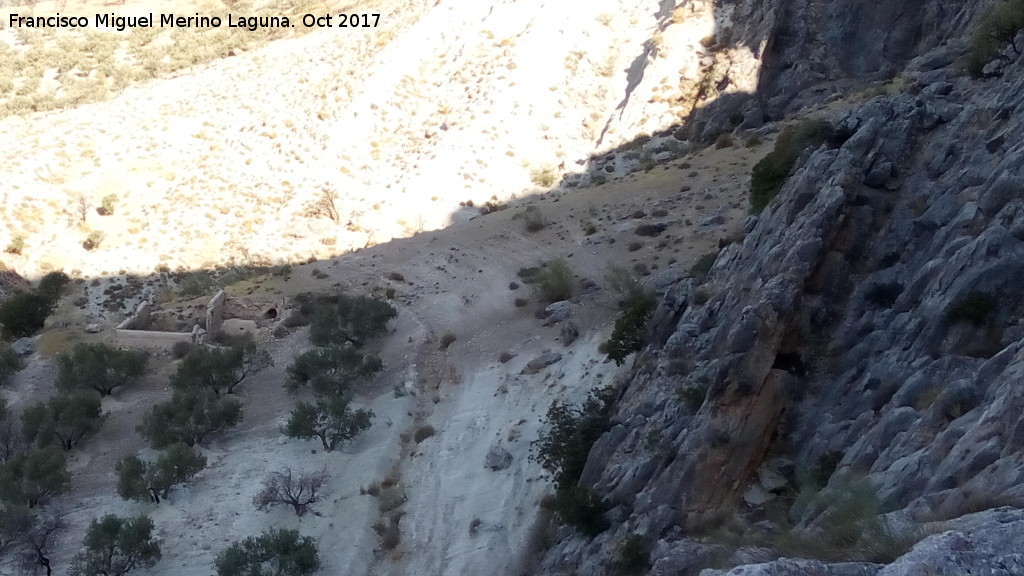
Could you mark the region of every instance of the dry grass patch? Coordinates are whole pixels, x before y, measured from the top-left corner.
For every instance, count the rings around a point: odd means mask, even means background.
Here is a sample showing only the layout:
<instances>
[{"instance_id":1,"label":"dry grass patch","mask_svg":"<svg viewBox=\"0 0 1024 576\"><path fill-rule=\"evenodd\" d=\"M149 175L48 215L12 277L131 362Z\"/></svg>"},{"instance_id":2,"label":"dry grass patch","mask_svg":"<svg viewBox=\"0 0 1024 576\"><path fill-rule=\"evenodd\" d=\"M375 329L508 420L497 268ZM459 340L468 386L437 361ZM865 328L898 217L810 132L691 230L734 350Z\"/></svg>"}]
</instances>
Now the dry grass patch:
<instances>
[{"instance_id":1,"label":"dry grass patch","mask_svg":"<svg viewBox=\"0 0 1024 576\"><path fill-rule=\"evenodd\" d=\"M431 425L425 425L418 428L415 432L413 436L413 440L418 444L436 434L436 429Z\"/></svg>"}]
</instances>

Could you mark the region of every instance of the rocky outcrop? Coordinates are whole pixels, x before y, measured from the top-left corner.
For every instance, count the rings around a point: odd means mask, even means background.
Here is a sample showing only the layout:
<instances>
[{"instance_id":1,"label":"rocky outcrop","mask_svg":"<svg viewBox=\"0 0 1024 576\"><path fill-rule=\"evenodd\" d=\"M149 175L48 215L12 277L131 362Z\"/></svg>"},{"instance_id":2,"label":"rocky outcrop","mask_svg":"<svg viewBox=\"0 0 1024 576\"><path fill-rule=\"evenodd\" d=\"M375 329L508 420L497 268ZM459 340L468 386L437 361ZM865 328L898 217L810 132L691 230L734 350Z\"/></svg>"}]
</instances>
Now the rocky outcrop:
<instances>
[{"instance_id":1,"label":"rocky outcrop","mask_svg":"<svg viewBox=\"0 0 1024 576\"><path fill-rule=\"evenodd\" d=\"M767 120L778 119L830 97L840 97L853 86L890 79L901 73L909 63L932 70L946 67L963 53L965 32L981 5L963 0L899 0L881 5L863 0L746 0L714 3L717 23L716 44L709 49L704 69L716 78L716 93L707 106L696 107L687 124L687 134L706 141L735 126L738 114L742 129L757 129ZM753 58L757 66L735 66L744 54ZM729 91L729 85L754 85L756 89Z\"/></svg>"},{"instance_id":2,"label":"rocky outcrop","mask_svg":"<svg viewBox=\"0 0 1024 576\"><path fill-rule=\"evenodd\" d=\"M909 552L888 566L868 563L840 563L826 564L818 561L785 559L759 564L742 566L731 570L703 570L699 576L909 576L923 574L934 576L950 576L975 573L979 567L983 574L994 576L1011 576L1024 573L1024 556L1020 552L1024 543L1024 510L1001 508L964 517L945 526L935 526L940 533L925 538Z\"/></svg>"},{"instance_id":3,"label":"rocky outcrop","mask_svg":"<svg viewBox=\"0 0 1024 576\"><path fill-rule=\"evenodd\" d=\"M212 338L217 336L220 332L222 326L224 315L224 308L226 299L226 295L224 291L220 289L211 299L207 305L205 319L205 328L208 335Z\"/></svg>"},{"instance_id":4,"label":"rocky outcrop","mask_svg":"<svg viewBox=\"0 0 1024 576\"><path fill-rule=\"evenodd\" d=\"M980 81L959 75L950 65L963 47L942 41L964 28L974 7L961 2L896 3L871 16L861 2L786 3L788 31L769 48L796 60L814 45L811 23L830 23L815 33L836 41L832 52L807 60L826 62L823 74L886 75L904 69L906 88L895 95L877 98L831 120L837 131L827 144L805 153L777 199L763 213L748 220L745 239L722 250L702 287L680 282L669 289L652 322L651 345L636 361L637 371L623 391L611 429L595 443L582 480L608 500L613 528L590 542L568 529L545 557L540 573L609 574L620 543L633 533L651 544L653 566L697 542L691 538L736 517L771 533L785 529L813 535L823 530L828 505L783 508L785 517L768 519L765 506L786 490L765 486L766 468L786 478L790 491L808 486L814 476L835 502L854 481L866 478L878 506L905 529L1010 502L1024 503L1024 302L1017 287L1024 275L1024 147L1017 134L1024 133L1024 63L1008 66L999 80ZM1024 512L1002 508L962 519L960 531L930 537L891 563L846 565L789 560L707 574L954 574L989 566L999 574L1021 573L1011 534ZM885 55L856 47L871 40L902 47ZM762 104L787 92L765 80ZM738 552L731 563L750 563Z\"/></svg>"},{"instance_id":5,"label":"rocky outcrop","mask_svg":"<svg viewBox=\"0 0 1024 576\"><path fill-rule=\"evenodd\" d=\"M120 323L116 329L129 330L148 330L152 324L152 306L149 301L141 301L133 314Z\"/></svg>"}]
</instances>

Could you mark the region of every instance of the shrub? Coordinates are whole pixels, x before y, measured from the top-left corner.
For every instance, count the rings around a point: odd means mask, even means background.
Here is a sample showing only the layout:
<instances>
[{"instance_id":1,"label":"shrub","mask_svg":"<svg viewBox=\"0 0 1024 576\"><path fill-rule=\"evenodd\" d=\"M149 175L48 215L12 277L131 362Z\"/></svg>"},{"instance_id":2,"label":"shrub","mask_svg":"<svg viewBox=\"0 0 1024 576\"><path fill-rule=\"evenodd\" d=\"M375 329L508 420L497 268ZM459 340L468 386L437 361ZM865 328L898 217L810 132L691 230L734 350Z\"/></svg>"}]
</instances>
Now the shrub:
<instances>
[{"instance_id":1,"label":"shrub","mask_svg":"<svg viewBox=\"0 0 1024 576\"><path fill-rule=\"evenodd\" d=\"M526 230L530 232L536 232L546 227L547 223L542 211L537 206L528 206L521 214Z\"/></svg>"},{"instance_id":2,"label":"shrub","mask_svg":"<svg viewBox=\"0 0 1024 576\"><path fill-rule=\"evenodd\" d=\"M152 567L161 557L160 549L152 534L153 523L147 516L139 516L131 519L108 515L99 520L93 520L85 536L83 543L84 550L75 557L68 572L69 576L120 576L140 567Z\"/></svg>"},{"instance_id":3,"label":"shrub","mask_svg":"<svg viewBox=\"0 0 1024 576\"><path fill-rule=\"evenodd\" d=\"M397 310L385 301L364 296L338 296L334 302L324 301L318 305L310 323L310 341L317 346L339 345L350 342L357 347L362 347L369 339L385 334L388 321L397 315Z\"/></svg>"},{"instance_id":4,"label":"shrub","mask_svg":"<svg viewBox=\"0 0 1024 576\"><path fill-rule=\"evenodd\" d=\"M996 301L994 297L986 293L978 291L972 291L956 302L947 310L945 318L948 324L968 323L978 326L983 326L989 322L996 309Z\"/></svg>"},{"instance_id":5,"label":"shrub","mask_svg":"<svg viewBox=\"0 0 1024 576\"><path fill-rule=\"evenodd\" d=\"M176 359L181 359L188 355L193 350L193 343L186 341L176 341L171 348L172 357Z\"/></svg>"},{"instance_id":6,"label":"shrub","mask_svg":"<svg viewBox=\"0 0 1024 576\"><path fill-rule=\"evenodd\" d=\"M296 405L283 429L284 434L293 438L306 439L319 438L325 451L332 451L341 443L351 440L370 427L374 413L367 409L352 410L349 405L349 400L343 393L336 393L318 396L313 404L301 402Z\"/></svg>"},{"instance_id":7,"label":"shrub","mask_svg":"<svg viewBox=\"0 0 1024 576\"><path fill-rule=\"evenodd\" d=\"M531 183L545 188L549 188L553 186L557 177L557 171L555 167L546 164L532 170L530 174Z\"/></svg>"},{"instance_id":8,"label":"shrub","mask_svg":"<svg viewBox=\"0 0 1024 576\"><path fill-rule=\"evenodd\" d=\"M86 251L91 251L99 248L105 238L105 234L100 231L92 231L87 236L85 240L83 241L82 246Z\"/></svg>"},{"instance_id":9,"label":"shrub","mask_svg":"<svg viewBox=\"0 0 1024 576\"><path fill-rule=\"evenodd\" d=\"M555 509L561 519L568 524L576 528L586 535L593 537L605 531L611 525L604 514L608 509L608 504L591 490L587 488L578 486L570 486L556 490L556 498Z\"/></svg>"},{"instance_id":10,"label":"shrub","mask_svg":"<svg viewBox=\"0 0 1024 576\"><path fill-rule=\"evenodd\" d=\"M608 341L607 350L608 357L615 361L616 365L622 365L628 355L641 349L643 345L647 323L655 309L657 302L653 295L645 293L637 296L627 303L626 307L616 322L611 335Z\"/></svg>"},{"instance_id":11,"label":"shrub","mask_svg":"<svg viewBox=\"0 0 1024 576\"><path fill-rule=\"evenodd\" d=\"M691 266L690 271L691 276L699 281L703 281L716 261L719 252L711 252L700 256L696 262Z\"/></svg>"},{"instance_id":12,"label":"shrub","mask_svg":"<svg viewBox=\"0 0 1024 576\"><path fill-rule=\"evenodd\" d=\"M213 285L213 280L209 273L204 271L198 271L185 274L178 282L179 292L182 296L190 298L200 296L208 292Z\"/></svg>"},{"instance_id":13,"label":"shrub","mask_svg":"<svg viewBox=\"0 0 1024 576\"><path fill-rule=\"evenodd\" d=\"M14 374L22 369L22 363L19 357L9 345L4 344L0 344L0 386L3 386ZM0 414L2 414L3 410L0 410Z\"/></svg>"},{"instance_id":14,"label":"shrub","mask_svg":"<svg viewBox=\"0 0 1024 576\"><path fill-rule=\"evenodd\" d=\"M747 137L744 142L744 146L748 148L752 148L757 146L762 143L762 139L758 134L754 133Z\"/></svg>"},{"instance_id":15,"label":"shrub","mask_svg":"<svg viewBox=\"0 0 1024 576\"><path fill-rule=\"evenodd\" d=\"M546 263L537 274L536 278L540 297L546 302L553 302L571 299L575 293L576 284L573 272L566 261L562 259L557 259Z\"/></svg>"},{"instance_id":16,"label":"shrub","mask_svg":"<svg viewBox=\"0 0 1024 576\"><path fill-rule=\"evenodd\" d=\"M727 133L724 133L719 135L716 139L714 144L716 149L722 149L730 147L734 145L731 135Z\"/></svg>"},{"instance_id":17,"label":"shrub","mask_svg":"<svg viewBox=\"0 0 1024 576\"><path fill-rule=\"evenodd\" d=\"M321 489L329 476L325 468L311 472L304 472L296 476L290 468L286 468L282 471L270 474L265 480L263 488L254 498L253 502L258 510L264 511L272 506L281 504L291 506L298 517L304 515L310 505L318 501Z\"/></svg>"},{"instance_id":18,"label":"shrub","mask_svg":"<svg viewBox=\"0 0 1024 576\"><path fill-rule=\"evenodd\" d=\"M114 214L118 198L117 194L110 194L103 197L101 201L101 205L96 209L97 213L102 216L110 216Z\"/></svg>"},{"instance_id":19,"label":"shrub","mask_svg":"<svg viewBox=\"0 0 1024 576\"><path fill-rule=\"evenodd\" d=\"M22 430L27 440L42 446L55 444L68 451L86 436L96 433L99 429L102 421L100 398L92 392L77 391L68 393L61 393L51 397L46 401L35 404L26 408L22 415Z\"/></svg>"},{"instance_id":20,"label":"shrub","mask_svg":"<svg viewBox=\"0 0 1024 576\"><path fill-rule=\"evenodd\" d=\"M57 387L62 390L76 390L91 389L97 391L102 396L110 395L115 389L133 383L144 375L148 357L147 353L142 351L119 350L102 343L94 344L77 344L70 353L60 355L57 360L58 370Z\"/></svg>"},{"instance_id":21,"label":"shrub","mask_svg":"<svg viewBox=\"0 0 1024 576\"><path fill-rule=\"evenodd\" d=\"M14 236L5 249L5 253L16 255L21 255L26 245L25 237L18 235L20 236Z\"/></svg>"},{"instance_id":22,"label":"shrub","mask_svg":"<svg viewBox=\"0 0 1024 576\"><path fill-rule=\"evenodd\" d=\"M612 563L613 568L618 574L629 575L646 573L650 566L650 553L644 540L641 536L634 534L626 538L618 548L615 559Z\"/></svg>"},{"instance_id":23,"label":"shrub","mask_svg":"<svg viewBox=\"0 0 1024 576\"><path fill-rule=\"evenodd\" d=\"M687 387L680 387L677 392L679 399L693 412L697 412L703 404L707 396L710 386L706 380L699 380L695 385Z\"/></svg>"},{"instance_id":24,"label":"shrub","mask_svg":"<svg viewBox=\"0 0 1024 576\"><path fill-rule=\"evenodd\" d=\"M367 382L383 369L383 364L379 357L371 355L364 355L352 346L312 349L300 355L286 369L288 376L284 384L287 391L294 393L306 385L310 385L315 393L323 395L345 394L352 385Z\"/></svg>"},{"instance_id":25,"label":"shrub","mask_svg":"<svg viewBox=\"0 0 1024 576\"><path fill-rule=\"evenodd\" d=\"M647 293L635 275L627 269L619 266L610 266L605 277L610 289L620 298L620 309L624 309L628 307L629 303L647 297Z\"/></svg>"},{"instance_id":26,"label":"shrub","mask_svg":"<svg viewBox=\"0 0 1024 576\"><path fill-rule=\"evenodd\" d=\"M384 550L394 550L401 542L400 519L401 515L389 515L374 524L373 528L381 538L381 545Z\"/></svg>"},{"instance_id":27,"label":"shrub","mask_svg":"<svg viewBox=\"0 0 1024 576\"><path fill-rule=\"evenodd\" d=\"M3 335L8 338L15 338L31 336L43 328L47 318L53 310L54 302L47 296L36 291L15 293L0 305L0 322L3 326Z\"/></svg>"},{"instance_id":28,"label":"shrub","mask_svg":"<svg viewBox=\"0 0 1024 576\"><path fill-rule=\"evenodd\" d=\"M449 331L442 335L440 342L440 349L445 350L453 343L458 339L455 333Z\"/></svg>"},{"instance_id":29,"label":"shrub","mask_svg":"<svg viewBox=\"0 0 1024 576\"><path fill-rule=\"evenodd\" d=\"M1007 44L1011 45L1015 53L1019 56L1021 52L1014 41L1016 35L1024 26L1024 0L1005 0L987 11L979 21L972 35L970 42L970 48L967 58L967 71L974 76L982 76L984 67L989 62L999 57L1002 50Z\"/></svg>"},{"instance_id":30,"label":"shrub","mask_svg":"<svg viewBox=\"0 0 1024 576\"><path fill-rule=\"evenodd\" d=\"M777 195L786 181L797 159L806 148L820 146L831 135L832 129L828 122L807 119L795 125L786 127L779 136L772 151L756 164L752 169L750 195L751 212L757 213L764 209Z\"/></svg>"},{"instance_id":31,"label":"shrub","mask_svg":"<svg viewBox=\"0 0 1024 576\"><path fill-rule=\"evenodd\" d=\"M288 328L294 328L309 325L309 318L303 314L298 310L294 310L284 319L284 326Z\"/></svg>"},{"instance_id":32,"label":"shrub","mask_svg":"<svg viewBox=\"0 0 1024 576\"><path fill-rule=\"evenodd\" d=\"M174 486L188 481L206 466L206 457L183 444L174 444L153 463L144 462L134 455L125 456L116 463L115 470L118 475L118 493L122 498L157 503L167 497Z\"/></svg>"},{"instance_id":33,"label":"shrub","mask_svg":"<svg viewBox=\"0 0 1024 576\"><path fill-rule=\"evenodd\" d=\"M215 562L217 576L310 576L319 570L320 564L316 543L312 538L300 536L297 530L270 529L255 537L251 537L233 544L218 555Z\"/></svg>"},{"instance_id":34,"label":"shrub","mask_svg":"<svg viewBox=\"0 0 1024 576\"><path fill-rule=\"evenodd\" d=\"M530 445L535 451L530 458L539 462L544 470L553 475L558 489L565 489L574 487L583 471L590 449L599 436L609 428L609 418L615 397L615 390L610 388L592 390L582 406L574 406L554 400L547 411L547 429Z\"/></svg>"},{"instance_id":35,"label":"shrub","mask_svg":"<svg viewBox=\"0 0 1024 576\"><path fill-rule=\"evenodd\" d=\"M415 432L413 436L413 440L418 444L430 437L434 436L436 432L435 428L431 425L426 425L418 428Z\"/></svg>"},{"instance_id":36,"label":"shrub","mask_svg":"<svg viewBox=\"0 0 1024 576\"><path fill-rule=\"evenodd\" d=\"M843 452L839 451L829 451L820 455L812 472L810 479L814 486L821 487L826 486L844 456Z\"/></svg>"},{"instance_id":37,"label":"shrub","mask_svg":"<svg viewBox=\"0 0 1024 576\"><path fill-rule=\"evenodd\" d=\"M174 392L170 401L155 405L147 412L137 430L154 448L161 449L179 443L192 447L199 443L210 434L221 431L238 424L242 416L241 402L233 398L219 398L212 391L192 389L179 389Z\"/></svg>"},{"instance_id":38,"label":"shrub","mask_svg":"<svg viewBox=\"0 0 1024 576\"><path fill-rule=\"evenodd\" d=\"M783 554L816 558L826 561L861 561L887 564L906 553L912 546L924 537L924 532L916 526L894 527L881 513L881 505L874 489L867 480L856 479L832 484L836 487L813 494L803 505L820 512L812 524L813 534L807 534L797 529L791 529L778 539L777 546ZM798 500L796 507L802 503Z\"/></svg>"}]
</instances>

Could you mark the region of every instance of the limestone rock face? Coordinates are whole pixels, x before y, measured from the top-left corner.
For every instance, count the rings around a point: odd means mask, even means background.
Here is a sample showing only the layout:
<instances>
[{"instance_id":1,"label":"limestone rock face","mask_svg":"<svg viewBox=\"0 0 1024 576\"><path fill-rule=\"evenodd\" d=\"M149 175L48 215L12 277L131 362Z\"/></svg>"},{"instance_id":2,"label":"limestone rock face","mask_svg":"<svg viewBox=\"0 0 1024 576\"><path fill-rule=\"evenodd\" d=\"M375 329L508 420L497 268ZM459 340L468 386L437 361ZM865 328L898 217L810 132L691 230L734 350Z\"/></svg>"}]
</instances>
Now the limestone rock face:
<instances>
[{"instance_id":1,"label":"limestone rock face","mask_svg":"<svg viewBox=\"0 0 1024 576\"><path fill-rule=\"evenodd\" d=\"M641 535L651 550L650 564L671 571L676 552L700 543L689 536L737 517L770 533L788 529L814 536L827 524L826 506L789 507L782 521L765 513L785 493L813 476L833 503L864 479L878 509L904 529L951 517L949 524L927 524L941 532L879 565L852 551L847 563L797 559L766 562L782 553L752 544L730 556L734 571L706 571L705 576L741 574L1020 574L1019 510L999 509L963 516L1003 502L1024 502L1024 301L1019 288L1024 275L1024 116L1018 112L1024 88L1024 60L1003 65L1000 79L982 81L957 74L953 66L965 48L956 38L969 28L980 7L961 1L894 2L881 8L860 0L733 3L731 45L759 46L763 60L757 97L738 105L747 116L769 122L796 107L827 99L838 78L873 79L902 73L908 88L869 100L829 119L837 135L816 150L805 151L776 200L746 224L744 241L725 246L705 280L674 283L666 290L651 321L648 345L635 363L640 368L625 386L608 430L593 446L582 482L609 501L611 529L591 541L569 531L546 553L538 574L610 574L620 542L631 535ZM711 106L691 117L688 128L699 132L715 125L721 109ZM678 391L707 391L698 408Z\"/></svg>"}]
</instances>

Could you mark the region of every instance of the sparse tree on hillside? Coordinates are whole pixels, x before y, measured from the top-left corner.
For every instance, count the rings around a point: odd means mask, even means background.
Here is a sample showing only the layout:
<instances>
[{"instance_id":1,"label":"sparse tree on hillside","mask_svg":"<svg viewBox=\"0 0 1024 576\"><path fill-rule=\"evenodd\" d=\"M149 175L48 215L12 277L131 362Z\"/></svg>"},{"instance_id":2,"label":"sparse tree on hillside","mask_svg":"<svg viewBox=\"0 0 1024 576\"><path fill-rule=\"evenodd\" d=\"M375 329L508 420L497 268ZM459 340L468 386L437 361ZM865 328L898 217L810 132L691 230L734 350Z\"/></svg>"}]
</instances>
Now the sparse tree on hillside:
<instances>
[{"instance_id":1,"label":"sparse tree on hillside","mask_svg":"<svg viewBox=\"0 0 1024 576\"><path fill-rule=\"evenodd\" d=\"M272 473L265 479L263 488L254 499L254 504L258 510L263 511L274 505L282 504L292 506L297 516L301 516L306 512L309 505L316 502L320 496L319 492L329 476L325 468L317 471L304 472L296 476L289 467L282 471Z\"/></svg>"},{"instance_id":2,"label":"sparse tree on hillside","mask_svg":"<svg viewBox=\"0 0 1024 576\"><path fill-rule=\"evenodd\" d=\"M148 357L144 351L119 350L105 344L77 344L71 352L58 357L58 372L57 387L63 390L73 390L85 388L91 388L103 396L110 395L115 389L132 383L144 375Z\"/></svg>"},{"instance_id":3,"label":"sparse tree on hillside","mask_svg":"<svg viewBox=\"0 0 1024 576\"><path fill-rule=\"evenodd\" d=\"M273 365L273 359L265 349L260 348L252 341L225 349L221 349L201 346L195 348L182 359L170 381L175 388L203 388L211 390L218 396L223 393L230 393L249 376Z\"/></svg>"},{"instance_id":4,"label":"sparse tree on hillside","mask_svg":"<svg viewBox=\"0 0 1024 576\"><path fill-rule=\"evenodd\" d=\"M147 517L123 518L112 515L108 515L99 520L93 520L83 541L83 550L74 559L68 572L69 576L122 576L139 567L152 567L161 557L160 548L152 536L153 522Z\"/></svg>"},{"instance_id":5,"label":"sparse tree on hillside","mask_svg":"<svg viewBox=\"0 0 1024 576\"><path fill-rule=\"evenodd\" d=\"M21 360L9 345L3 344L0 347L0 386L2 386L17 372L21 370L22 366Z\"/></svg>"},{"instance_id":6,"label":"sparse tree on hillside","mask_svg":"<svg viewBox=\"0 0 1024 576\"><path fill-rule=\"evenodd\" d=\"M255 537L250 537L236 543L219 554L215 563L218 576L310 576L319 570L320 566L316 543L312 538L301 536L297 530L271 529Z\"/></svg>"},{"instance_id":7,"label":"sparse tree on hillside","mask_svg":"<svg viewBox=\"0 0 1024 576\"><path fill-rule=\"evenodd\" d=\"M24 504L31 508L36 506L48 498L66 491L69 479L63 452L57 446L46 446L18 454L0 466L0 500L12 504Z\"/></svg>"},{"instance_id":8,"label":"sparse tree on hillside","mask_svg":"<svg viewBox=\"0 0 1024 576\"><path fill-rule=\"evenodd\" d=\"M235 426L241 420L242 412L241 402L233 398L219 398L210 390L182 390L175 391L170 401L156 405L147 413L138 429L140 433L154 448L161 449L177 443L194 446L210 434Z\"/></svg>"},{"instance_id":9,"label":"sparse tree on hillside","mask_svg":"<svg viewBox=\"0 0 1024 576\"><path fill-rule=\"evenodd\" d=\"M48 576L52 576L53 572L50 557L58 536L67 527L62 513L58 510L45 510L35 514L30 514L25 517L26 522L22 530L19 545L19 564L26 574L33 574L44 573Z\"/></svg>"},{"instance_id":10,"label":"sparse tree on hillside","mask_svg":"<svg viewBox=\"0 0 1024 576\"><path fill-rule=\"evenodd\" d=\"M289 392L295 392L300 388L308 384L319 394L329 395L345 393L351 386L368 381L384 367L380 358L370 355L365 356L351 346L312 349L298 356L287 369L288 377L284 385Z\"/></svg>"},{"instance_id":11,"label":"sparse tree on hillside","mask_svg":"<svg viewBox=\"0 0 1024 576\"><path fill-rule=\"evenodd\" d=\"M37 290L37 292L45 296L55 303L60 299L63 294L65 288L71 280L68 275L60 271L56 271L45 274L40 280Z\"/></svg>"},{"instance_id":12,"label":"sparse tree on hillside","mask_svg":"<svg viewBox=\"0 0 1024 576\"><path fill-rule=\"evenodd\" d=\"M24 451L28 446L16 422L16 418L7 408L6 400L0 396L0 464L7 462L16 455Z\"/></svg>"},{"instance_id":13,"label":"sparse tree on hillside","mask_svg":"<svg viewBox=\"0 0 1024 576\"><path fill-rule=\"evenodd\" d=\"M373 412L367 409L351 410L347 397L339 393L326 396L318 396L314 404L303 402L297 404L284 428L284 433L290 437L305 439L316 437L321 440L324 450L333 451L338 444L352 439L370 427Z\"/></svg>"},{"instance_id":14,"label":"sparse tree on hillside","mask_svg":"<svg viewBox=\"0 0 1024 576\"><path fill-rule=\"evenodd\" d=\"M31 521L31 513L25 505L5 505L0 507L0 559L9 557L20 548L24 531L26 530Z\"/></svg>"},{"instance_id":15,"label":"sparse tree on hillside","mask_svg":"<svg viewBox=\"0 0 1024 576\"><path fill-rule=\"evenodd\" d=\"M60 393L25 409L22 415L22 430L28 442L43 446L56 443L64 450L69 450L86 436L96 433L102 424L101 403L99 397L92 392L82 392Z\"/></svg>"},{"instance_id":16,"label":"sparse tree on hillside","mask_svg":"<svg viewBox=\"0 0 1024 576\"><path fill-rule=\"evenodd\" d=\"M389 304L381 300L364 296L339 296L336 302L322 304L310 322L310 341L317 346L339 346L350 341L355 347L362 347L369 339L385 334L387 322L397 315L397 310Z\"/></svg>"},{"instance_id":17,"label":"sparse tree on hillside","mask_svg":"<svg viewBox=\"0 0 1024 576\"><path fill-rule=\"evenodd\" d=\"M36 291L27 291L14 294L0 305L0 324L2 324L4 337L11 338L17 338L31 336L43 328L46 319L52 311L54 303L50 298Z\"/></svg>"},{"instance_id":18,"label":"sparse tree on hillside","mask_svg":"<svg viewBox=\"0 0 1024 576\"><path fill-rule=\"evenodd\" d=\"M174 486L187 481L204 468L206 464L206 457L184 444L177 444L172 446L153 463L144 462L134 455L129 455L120 459L115 468L118 475L118 493L122 498L159 503L162 498L166 498Z\"/></svg>"},{"instance_id":19,"label":"sparse tree on hillside","mask_svg":"<svg viewBox=\"0 0 1024 576\"><path fill-rule=\"evenodd\" d=\"M336 191L327 187L323 187L316 199L307 203L305 215L310 218L314 218L323 216L328 218L334 222L338 222L340 217L337 207L337 203L339 196Z\"/></svg>"}]
</instances>

